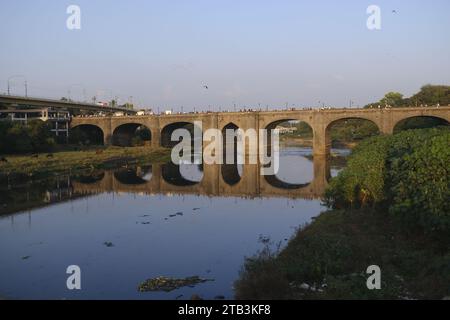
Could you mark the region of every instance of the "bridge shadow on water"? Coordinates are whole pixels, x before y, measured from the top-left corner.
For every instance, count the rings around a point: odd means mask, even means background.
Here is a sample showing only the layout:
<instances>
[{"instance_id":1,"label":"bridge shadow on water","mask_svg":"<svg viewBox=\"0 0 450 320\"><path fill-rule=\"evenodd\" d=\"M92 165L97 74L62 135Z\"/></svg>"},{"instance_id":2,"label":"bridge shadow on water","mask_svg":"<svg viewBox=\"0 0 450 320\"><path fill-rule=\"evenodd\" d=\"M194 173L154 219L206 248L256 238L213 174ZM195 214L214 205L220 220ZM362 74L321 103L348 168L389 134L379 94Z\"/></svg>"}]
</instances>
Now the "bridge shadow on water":
<instances>
[{"instance_id":1,"label":"bridge shadow on water","mask_svg":"<svg viewBox=\"0 0 450 320\"><path fill-rule=\"evenodd\" d=\"M330 159L326 157L315 157L311 159L304 158L299 168L291 167L283 171L283 162L281 162L280 173L276 175L262 176L260 172L261 168L260 164L238 165L176 165L172 163L122 168L115 170L96 171L89 174L83 174L72 176L61 176L52 178L47 181L29 182L19 185L1 187L1 201L0 214L8 214L78 198L104 193L132 193L154 195L199 195L211 197L271 198L312 199L319 199L324 192L331 175L330 166ZM300 176L300 182L298 177L292 181L295 175Z\"/></svg>"}]
</instances>

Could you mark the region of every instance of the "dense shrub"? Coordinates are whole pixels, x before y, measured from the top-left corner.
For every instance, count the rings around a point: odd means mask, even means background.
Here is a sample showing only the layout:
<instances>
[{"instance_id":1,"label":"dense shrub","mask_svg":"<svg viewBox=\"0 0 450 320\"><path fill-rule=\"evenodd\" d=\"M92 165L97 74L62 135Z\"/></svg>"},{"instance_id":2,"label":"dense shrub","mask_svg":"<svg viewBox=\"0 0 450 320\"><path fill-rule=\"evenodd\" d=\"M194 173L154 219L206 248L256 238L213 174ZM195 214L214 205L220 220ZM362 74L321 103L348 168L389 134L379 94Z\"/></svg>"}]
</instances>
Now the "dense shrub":
<instances>
[{"instance_id":1,"label":"dense shrub","mask_svg":"<svg viewBox=\"0 0 450 320\"><path fill-rule=\"evenodd\" d=\"M330 183L325 195L325 201L328 206L335 208L374 206L385 208L393 214L402 218L405 222L418 224L423 227L444 229L450 227L450 208L448 199L450 199L450 130L444 128L436 129L411 130L392 136L380 136L365 141L357 147L349 158L347 167Z\"/></svg>"},{"instance_id":2,"label":"dense shrub","mask_svg":"<svg viewBox=\"0 0 450 320\"><path fill-rule=\"evenodd\" d=\"M55 145L55 140L50 130L50 125L51 124L37 120L29 121L27 125L18 122L2 121L0 123L0 153L4 154L7 153L24 153L48 151Z\"/></svg>"},{"instance_id":3,"label":"dense shrub","mask_svg":"<svg viewBox=\"0 0 450 320\"><path fill-rule=\"evenodd\" d=\"M392 202L390 209L391 213L401 216L403 221L414 224L418 222L422 225L430 228L445 229L450 229L450 132L432 138L428 141L424 141L420 147L414 148L411 153L407 153L402 157L393 162L391 166L392 173L388 177L391 186L390 191Z\"/></svg>"}]
</instances>

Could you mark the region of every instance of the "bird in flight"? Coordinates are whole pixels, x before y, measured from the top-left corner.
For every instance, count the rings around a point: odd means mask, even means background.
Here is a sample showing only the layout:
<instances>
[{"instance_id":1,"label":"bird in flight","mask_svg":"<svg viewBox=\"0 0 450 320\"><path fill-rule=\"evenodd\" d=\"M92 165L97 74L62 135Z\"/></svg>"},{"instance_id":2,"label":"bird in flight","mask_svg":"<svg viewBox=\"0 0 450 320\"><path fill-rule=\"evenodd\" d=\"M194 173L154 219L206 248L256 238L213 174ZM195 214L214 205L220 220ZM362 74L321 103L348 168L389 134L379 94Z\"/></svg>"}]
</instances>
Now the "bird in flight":
<instances>
[{"instance_id":1,"label":"bird in flight","mask_svg":"<svg viewBox=\"0 0 450 320\"><path fill-rule=\"evenodd\" d=\"M203 85L203 88L208 89L209 89L208 85Z\"/></svg>"},{"instance_id":2,"label":"bird in flight","mask_svg":"<svg viewBox=\"0 0 450 320\"><path fill-rule=\"evenodd\" d=\"M396 14L398 12L396 10L392 10L392 13Z\"/></svg>"}]
</instances>

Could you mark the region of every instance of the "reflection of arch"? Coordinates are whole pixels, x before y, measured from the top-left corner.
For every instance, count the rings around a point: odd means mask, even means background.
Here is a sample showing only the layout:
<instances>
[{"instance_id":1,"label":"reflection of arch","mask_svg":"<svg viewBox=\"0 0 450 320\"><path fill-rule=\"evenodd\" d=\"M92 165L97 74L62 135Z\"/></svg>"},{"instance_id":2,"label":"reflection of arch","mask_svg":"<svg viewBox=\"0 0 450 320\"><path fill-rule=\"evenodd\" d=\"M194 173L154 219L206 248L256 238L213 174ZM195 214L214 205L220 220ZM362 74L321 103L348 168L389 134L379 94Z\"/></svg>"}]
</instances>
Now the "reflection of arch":
<instances>
[{"instance_id":1,"label":"reflection of arch","mask_svg":"<svg viewBox=\"0 0 450 320\"><path fill-rule=\"evenodd\" d=\"M282 181L275 175L267 175L269 176L264 176L265 180L272 186L276 188L283 189L293 190L302 188L306 187L311 183L301 184L294 184Z\"/></svg>"},{"instance_id":2,"label":"reflection of arch","mask_svg":"<svg viewBox=\"0 0 450 320\"><path fill-rule=\"evenodd\" d=\"M291 155L291 149L287 149L280 153L279 166L278 172L272 175L266 175L264 178L270 185L276 188L292 190L300 189L309 186L314 178L314 165L315 161L309 157L312 151L309 148L309 153L299 152L301 150L294 147L295 153Z\"/></svg>"},{"instance_id":3,"label":"reflection of arch","mask_svg":"<svg viewBox=\"0 0 450 320\"><path fill-rule=\"evenodd\" d=\"M114 130L113 133L113 140L112 138L113 145L120 146L132 146L132 140L136 135L139 130L145 130L145 135L142 135L141 140L144 141L151 141L151 134L150 129L143 125L139 123L128 123L117 126Z\"/></svg>"},{"instance_id":4,"label":"reflection of arch","mask_svg":"<svg viewBox=\"0 0 450 320\"><path fill-rule=\"evenodd\" d=\"M147 178L152 171L152 167L151 166L147 166L145 167L134 169L122 169L115 172L114 173L114 178L119 182L125 185L136 185L145 184L150 180Z\"/></svg>"},{"instance_id":5,"label":"reflection of arch","mask_svg":"<svg viewBox=\"0 0 450 320\"><path fill-rule=\"evenodd\" d=\"M86 144L103 145L104 143L104 132L101 127L91 124L81 124L71 128L70 133L70 139L72 139L72 142L78 143L79 142Z\"/></svg>"},{"instance_id":6,"label":"reflection of arch","mask_svg":"<svg viewBox=\"0 0 450 320\"><path fill-rule=\"evenodd\" d=\"M187 129L190 133L192 140L192 145L194 142L194 130L195 126L194 123L188 122L175 122L169 124L162 128L161 133L161 146L163 147L172 148L180 142L178 141L171 141L171 137L173 132L177 129L181 129L182 128Z\"/></svg>"},{"instance_id":7,"label":"reflection of arch","mask_svg":"<svg viewBox=\"0 0 450 320\"><path fill-rule=\"evenodd\" d=\"M162 177L167 183L176 186L192 186L197 184L200 182L192 181L191 181L185 178L181 173L180 166L173 163L170 163L162 165L161 171Z\"/></svg>"},{"instance_id":8,"label":"reflection of arch","mask_svg":"<svg viewBox=\"0 0 450 320\"><path fill-rule=\"evenodd\" d=\"M415 129L424 128L428 128L432 127L450 125L449 121L441 117L435 116L419 115L421 116L414 116L405 118L397 122L394 126L393 133L397 133L403 130Z\"/></svg>"},{"instance_id":9,"label":"reflection of arch","mask_svg":"<svg viewBox=\"0 0 450 320\"><path fill-rule=\"evenodd\" d=\"M100 181L104 178L105 174L105 172L103 171L101 172L93 173L90 175L80 175L73 179L81 183L86 184L92 184L96 183Z\"/></svg>"},{"instance_id":10,"label":"reflection of arch","mask_svg":"<svg viewBox=\"0 0 450 320\"><path fill-rule=\"evenodd\" d=\"M237 135L232 142L226 140L226 130L233 130L235 131L239 129L237 125L231 122L224 126L222 130L223 140L223 164L221 167L222 178L228 185L232 186L237 184L241 180L241 176L239 172L239 168L237 162L237 142L238 144ZM227 150L233 153L233 163L227 162Z\"/></svg>"}]
</instances>

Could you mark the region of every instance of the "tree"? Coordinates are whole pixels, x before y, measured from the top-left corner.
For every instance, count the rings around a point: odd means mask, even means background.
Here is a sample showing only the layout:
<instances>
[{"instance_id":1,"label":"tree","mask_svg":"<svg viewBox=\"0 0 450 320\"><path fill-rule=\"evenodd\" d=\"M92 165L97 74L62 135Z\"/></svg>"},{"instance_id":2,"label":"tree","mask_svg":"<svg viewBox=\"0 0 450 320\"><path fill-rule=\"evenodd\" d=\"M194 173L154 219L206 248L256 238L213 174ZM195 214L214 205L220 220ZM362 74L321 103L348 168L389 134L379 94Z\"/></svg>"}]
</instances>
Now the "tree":
<instances>
[{"instance_id":1,"label":"tree","mask_svg":"<svg viewBox=\"0 0 450 320\"><path fill-rule=\"evenodd\" d=\"M397 92L390 92L386 94L383 99L380 100L380 104L383 105L389 105L393 107L397 107L402 106L403 102L403 96L401 93Z\"/></svg>"},{"instance_id":2,"label":"tree","mask_svg":"<svg viewBox=\"0 0 450 320\"><path fill-rule=\"evenodd\" d=\"M432 85L428 84L428 85L423 86L419 92L410 98L411 102L418 105L423 104L433 105L437 104L444 105L450 105L450 86L440 85Z\"/></svg>"},{"instance_id":3,"label":"tree","mask_svg":"<svg viewBox=\"0 0 450 320\"><path fill-rule=\"evenodd\" d=\"M373 107L379 105L384 105L388 104L394 107L418 106L423 105L434 105L439 104L443 106L450 105L450 86L440 85L433 85L429 84L422 87L419 92L412 96L408 98L403 98L403 94L396 92L390 92L385 95L379 102L371 103L365 106L365 108Z\"/></svg>"}]
</instances>

